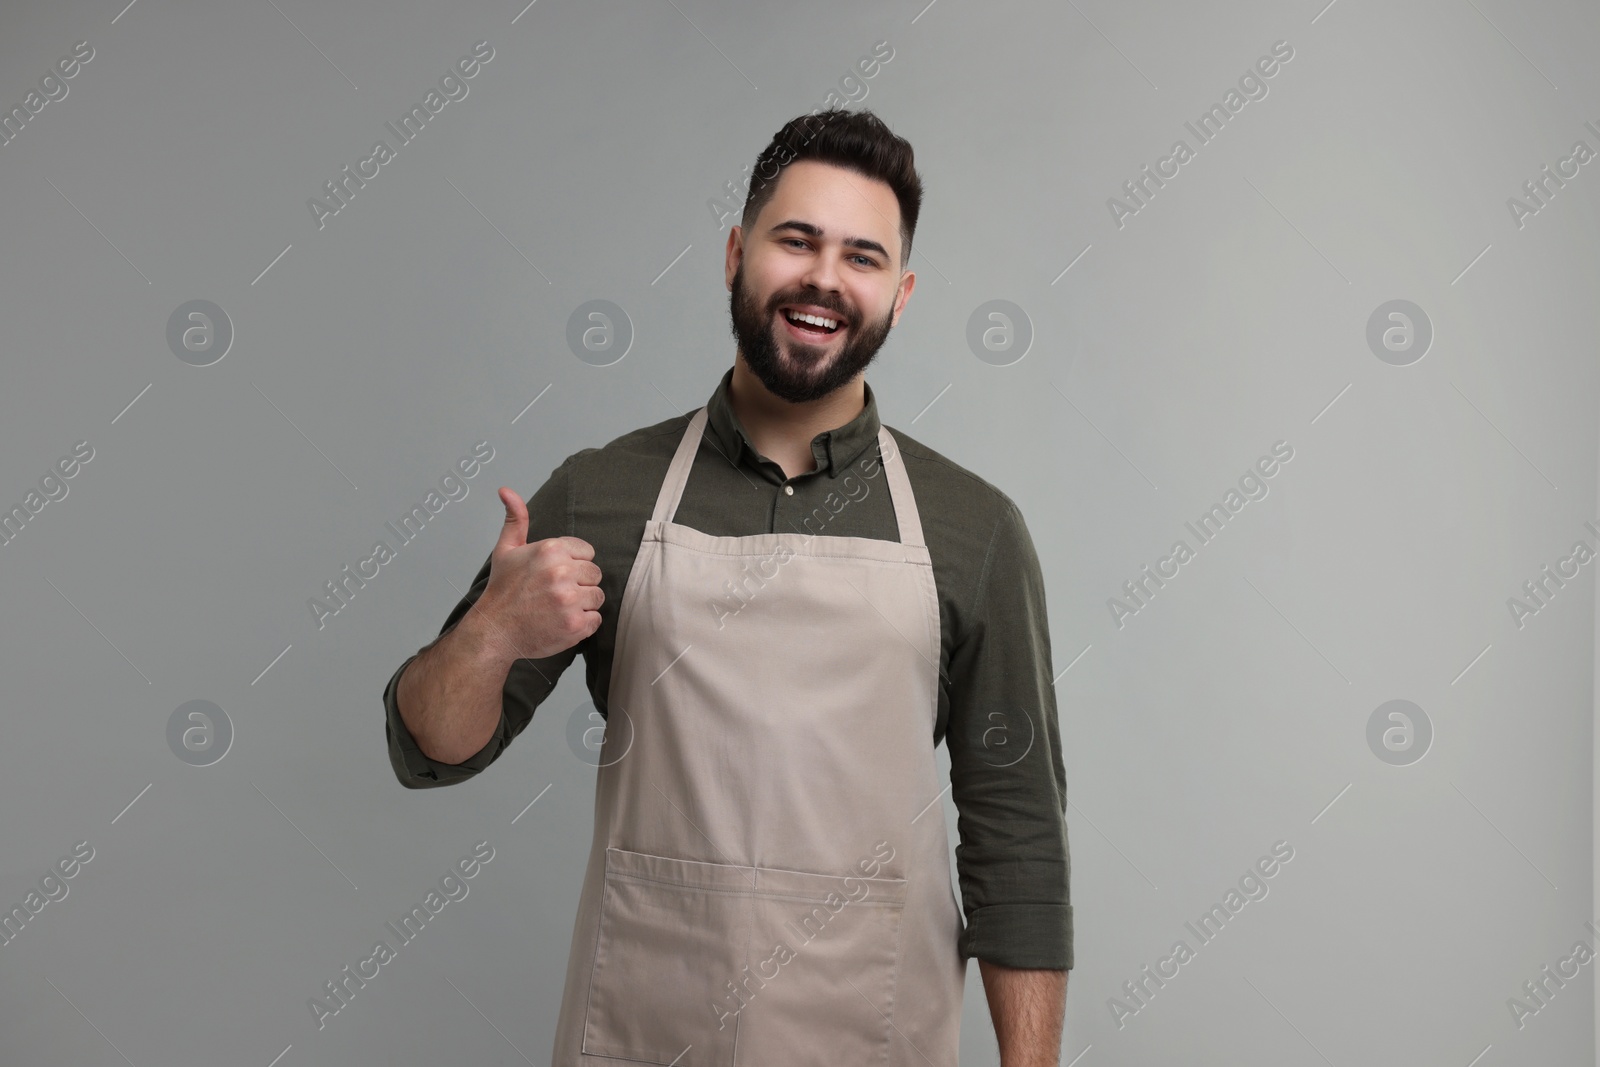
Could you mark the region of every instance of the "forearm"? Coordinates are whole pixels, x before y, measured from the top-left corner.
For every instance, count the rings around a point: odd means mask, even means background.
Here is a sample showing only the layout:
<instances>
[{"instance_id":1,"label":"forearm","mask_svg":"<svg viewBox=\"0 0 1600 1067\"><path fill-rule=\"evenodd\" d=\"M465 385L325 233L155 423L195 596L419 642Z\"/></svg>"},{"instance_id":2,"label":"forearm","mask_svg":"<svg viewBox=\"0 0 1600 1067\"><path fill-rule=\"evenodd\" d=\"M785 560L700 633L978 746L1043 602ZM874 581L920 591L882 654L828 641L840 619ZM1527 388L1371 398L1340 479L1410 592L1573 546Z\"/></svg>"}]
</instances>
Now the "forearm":
<instances>
[{"instance_id":1,"label":"forearm","mask_svg":"<svg viewBox=\"0 0 1600 1067\"><path fill-rule=\"evenodd\" d=\"M481 610L479 601L460 620L457 625L419 653L400 675L394 696L402 721L425 756L439 763L459 764L480 751L493 735L500 720L503 688L511 665L518 656L504 630Z\"/></svg>"},{"instance_id":2,"label":"forearm","mask_svg":"<svg viewBox=\"0 0 1600 1067\"><path fill-rule=\"evenodd\" d=\"M1056 1067L1060 1059L1068 971L1057 969L1025 969L1008 967L979 959L979 966L1000 1052L1001 1067Z\"/></svg>"}]
</instances>

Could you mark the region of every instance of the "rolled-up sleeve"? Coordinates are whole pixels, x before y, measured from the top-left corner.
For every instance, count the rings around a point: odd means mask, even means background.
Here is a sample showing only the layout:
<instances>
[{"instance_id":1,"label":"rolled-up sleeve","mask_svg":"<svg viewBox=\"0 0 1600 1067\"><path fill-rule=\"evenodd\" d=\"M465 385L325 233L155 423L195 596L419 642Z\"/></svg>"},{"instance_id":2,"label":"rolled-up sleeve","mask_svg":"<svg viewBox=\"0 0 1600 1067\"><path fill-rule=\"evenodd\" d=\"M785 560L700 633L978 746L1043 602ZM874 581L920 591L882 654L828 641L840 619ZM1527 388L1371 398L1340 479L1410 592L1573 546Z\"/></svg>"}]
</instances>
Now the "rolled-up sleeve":
<instances>
[{"instance_id":1,"label":"rolled-up sleeve","mask_svg":"<svg viewBox=\"0 0 1600 1067\"><path fill-rule=\"evenodd\" d=\"M960 948L963 959L974 957L1010 967L1072 969L1073 929L1066 819L1066 785L1053 683L1044 582L1035 548L1019 509L1006 497L986 551L969 618L951 652L948 674L952 795L958 814L957 866L966 924Z\"/></svg>"},{"instance_id":2,"label":"rolled-up sleeve","mask_svg":"<svg viewBox=\"0 0 1600 1067\"><path fill-rule=\"evenodd\" d=\"M543 659L524 658L513 661L503 686L501 716L493 734L479 751L459 764L442 763L425 756L402 718L396 697L401 674L415 658L450 631L482 594L487 585L492 561L486 557L467 594L457 602L434 641L409 656L389 678L382 695L386 714L386 732L390 763L399 782L410 790L457 784L478 774L497 759L514 738L526 728L539 704L550 694L566 667L577 657L578 645ZM552 537L572 534L567 471L570 456L526 503L529 516L528 543Z\"/></svg>"}]
</instances>

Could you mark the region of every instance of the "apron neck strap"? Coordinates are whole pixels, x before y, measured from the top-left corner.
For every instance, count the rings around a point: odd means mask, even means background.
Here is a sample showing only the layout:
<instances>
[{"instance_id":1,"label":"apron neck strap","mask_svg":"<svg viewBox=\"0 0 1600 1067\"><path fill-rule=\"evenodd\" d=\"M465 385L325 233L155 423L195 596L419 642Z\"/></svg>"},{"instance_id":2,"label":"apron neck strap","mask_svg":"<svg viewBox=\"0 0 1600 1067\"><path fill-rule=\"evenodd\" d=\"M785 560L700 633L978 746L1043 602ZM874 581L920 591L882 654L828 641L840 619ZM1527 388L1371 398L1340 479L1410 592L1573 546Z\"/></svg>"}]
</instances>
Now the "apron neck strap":
<instances>
[{"instance_id":1,"label":"apron neck strap","mask_svg":"<svg viewBox=\"0 0 1600 1067\"><path fill-rule=\"evenodd\" d=\"M926 547L919 513L898 444L887 428L880 424L878 435L878 444L882 468L887 477L888 485L897 520L901 543L910 546Z\"/></svg>"},{"instance_id":2,"label":"apron neck strap","mask_svg":"<svg viewBox=\"0 0 1600 1067\"><path fill-rule=\"evenodd\" d=\"M701 407L691 418L679 443L659 491L657 500L651 518L652 522L671 523L674 518L707 422L707 408Z\"/></svg>"},{"instance_id":3,"label":"apron neck strap","mask_svg":"<svg viewBox=\"0 0 1600 1067\"><path fill-rule=\"evenodd\" d=\"M895 512L901 543L910 546L926 547L920 517L898 445L887 428L880 424L877 439L878 448ZM706 426L708 410L704 406L691 417L661 486L651 519L655 522L671 523L674 519Z\"/></svg>"}]
</instances>

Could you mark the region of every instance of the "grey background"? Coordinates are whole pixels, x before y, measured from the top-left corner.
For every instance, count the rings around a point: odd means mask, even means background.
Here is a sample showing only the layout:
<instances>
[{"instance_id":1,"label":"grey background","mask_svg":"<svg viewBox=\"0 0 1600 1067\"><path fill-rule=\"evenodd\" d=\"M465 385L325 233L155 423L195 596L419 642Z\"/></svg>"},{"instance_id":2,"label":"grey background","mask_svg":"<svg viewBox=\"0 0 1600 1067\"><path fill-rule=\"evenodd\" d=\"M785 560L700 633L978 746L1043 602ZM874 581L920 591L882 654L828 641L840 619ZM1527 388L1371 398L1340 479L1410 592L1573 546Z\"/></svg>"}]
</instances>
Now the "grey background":
<instances>
[{"instance_id":1,"label":"grey background","mask_svg":"<svg viewBox=\"0 0 1600 1067\"><path fill-rule=\"evenodd\" d=\"M6 737L0 795L0 906L17 905L79 840L95 855L0 955L0 1063L546 1064L590 829L593 773L565 744L568 717L588 700L578 664L500 762L466 786L411 793L395 783L384 749L380 691L400 659L431 638L486 556L501 525L500 484L529 496L569 453L699 405L732 358L716 199L788 118L854 96L912 142L928 190L912 261L918 288L870 376L886 420L985 476L1019 502L1046 574L1066 768L1077 932L1063 1064L1574 1064L1595 1062L1593 964L1518 1028L1506 1002L1583 937L1593 905L1593 563L1519 629L1506 605L1597 518L1597 162L1518 228L1505 202L1600 123L1595 9L1559 2L1032 4L431 3L7 3L0 15L0 107L11 108L81 39L95 56L0 152L5 384L0 393L0 502L9 510L80 439L95 455L0 553ZM308 1003L481 840L496 850L470 886L319 1032ZM1106 604L1281 439L1295 454L1219 535L1120 629ZM320 231L306 206L481 39L495 58ZM1280 39L1295 57L1121 228L1106 205ZM1107 1005L1280 839L1295 857L1123 1027ZM495 459L320 630L307 606L482 439ZM568 315L595 298L622 306L636 333L625 359L597 368L567 348ZM168 316L197 298L222 307L235 334L221 361L193 367L166 345ZM1423 359L1394 367L1367 346L1368 316L1396 298L1422 307L1435 335ZM1395 767L1367 745L1368 718L1390 699L1415 701L1434 731L1424 759ZM998 367L967 347L969 316L997 298L1023 308L1034 338L1025 357ZM194 767L168 746L173 710L195 699L218 704L234 732L222 760ZM975 963L968 973L962 1062L998 1062ZM895 54L870 80L840 82L883 39Z\"/></svg>"}]
</instances>

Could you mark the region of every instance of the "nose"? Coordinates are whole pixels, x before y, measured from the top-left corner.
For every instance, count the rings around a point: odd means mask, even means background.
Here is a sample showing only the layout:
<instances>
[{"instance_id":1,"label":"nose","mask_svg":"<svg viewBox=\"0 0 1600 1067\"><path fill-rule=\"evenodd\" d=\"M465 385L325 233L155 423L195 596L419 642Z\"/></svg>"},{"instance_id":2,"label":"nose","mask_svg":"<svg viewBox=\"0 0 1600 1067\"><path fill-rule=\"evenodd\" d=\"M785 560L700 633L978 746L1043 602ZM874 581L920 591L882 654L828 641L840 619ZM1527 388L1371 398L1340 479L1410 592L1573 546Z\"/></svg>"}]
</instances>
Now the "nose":
<instances>
[{"instance_id":1,"label":"nose","mask_svg":"<svg viewBox=\"0 0 1600 1067\"><path fill-rule=\"evenodd\" d=\"M801 285L831 296L834 306L840 305L840 268L833 253L825 250L811 258L798 280Z\"/></svg>"}]
</instances>

